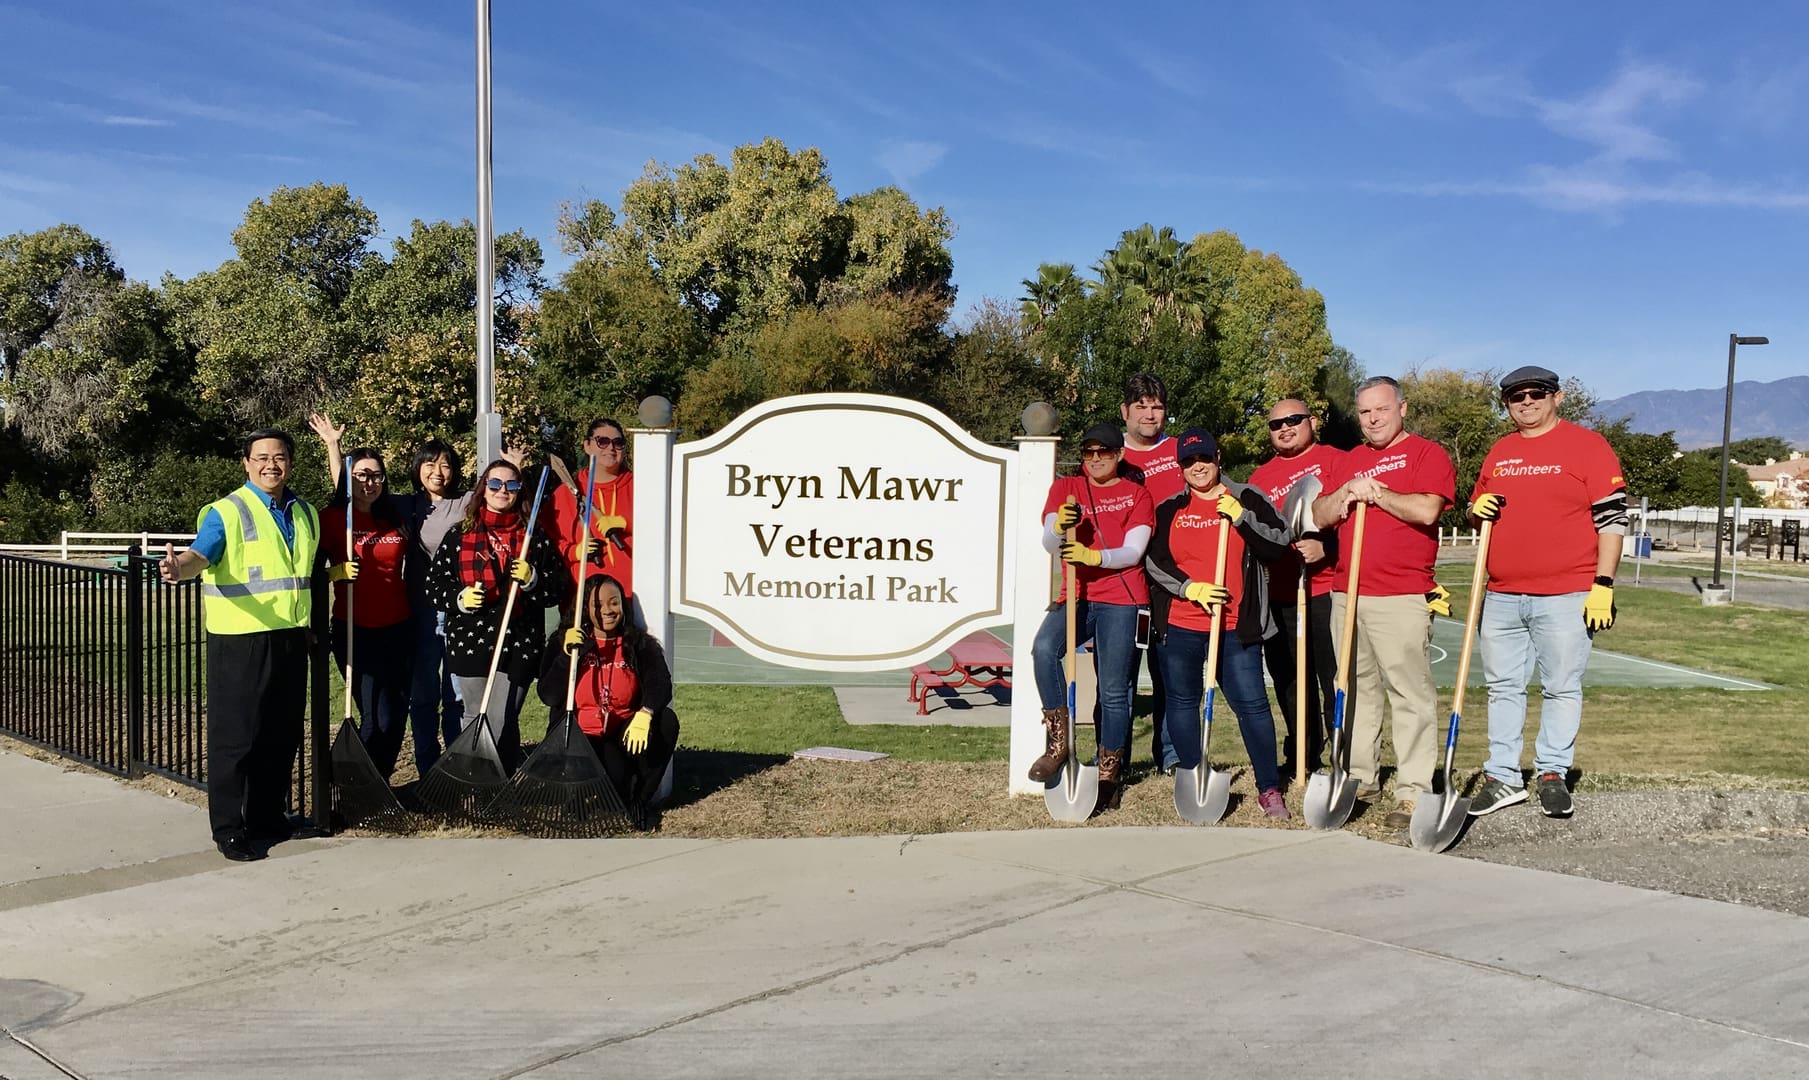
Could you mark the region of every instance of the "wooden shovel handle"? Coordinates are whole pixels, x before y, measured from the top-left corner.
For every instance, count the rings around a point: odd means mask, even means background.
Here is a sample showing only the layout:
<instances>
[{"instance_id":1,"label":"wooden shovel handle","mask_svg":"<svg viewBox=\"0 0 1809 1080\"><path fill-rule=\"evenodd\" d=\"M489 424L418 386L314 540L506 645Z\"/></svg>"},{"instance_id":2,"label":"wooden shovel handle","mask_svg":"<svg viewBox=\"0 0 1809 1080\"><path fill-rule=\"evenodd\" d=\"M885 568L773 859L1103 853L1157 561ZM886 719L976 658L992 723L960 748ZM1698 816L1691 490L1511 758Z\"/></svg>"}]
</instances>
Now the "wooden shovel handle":
<instances>
[{"instance_id":1,"label":"wooden shovel handle","mask_svg":"<svg viewBox=\"0 0 1809 1080\"><path fill-rule=\"evenodd\" d=\"M1355 511L1354 533L1346 593L1346 603L1338 658L1337 685L1348 690L1348 684L1356 624L1356 610L1359 586L1360 560L1364 538L1367 504L1359 502Z\"/></svg>"}]
</instances>

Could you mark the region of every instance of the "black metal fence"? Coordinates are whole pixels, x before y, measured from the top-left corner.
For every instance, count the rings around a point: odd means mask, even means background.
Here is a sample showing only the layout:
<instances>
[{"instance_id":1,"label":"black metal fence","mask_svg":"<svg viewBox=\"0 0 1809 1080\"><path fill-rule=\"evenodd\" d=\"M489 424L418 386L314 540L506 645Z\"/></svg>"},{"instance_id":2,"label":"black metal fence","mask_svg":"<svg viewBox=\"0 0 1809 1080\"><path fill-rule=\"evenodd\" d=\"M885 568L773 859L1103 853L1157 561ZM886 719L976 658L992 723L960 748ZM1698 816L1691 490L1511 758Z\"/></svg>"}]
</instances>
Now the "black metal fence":
<instances>
[{"instance_id":1,"label":"black metal fence","mask_svg":"<svg viewBox=\"0 0 1809 1080\"><path fill-rule=\"evenodd\" d=\"M114 774L135 778L151 772L198 788L206 782L206 644L198 579L170 587L159 580L156 560L133 545L126 556L95 563L66 562L0 554L0 732ZM325 778L316 768L326 743L327 666L324 649L317 649L310 677L310 738L303 740L295 772L291 809L318 820Z\"/></svg>"}]
</instances>

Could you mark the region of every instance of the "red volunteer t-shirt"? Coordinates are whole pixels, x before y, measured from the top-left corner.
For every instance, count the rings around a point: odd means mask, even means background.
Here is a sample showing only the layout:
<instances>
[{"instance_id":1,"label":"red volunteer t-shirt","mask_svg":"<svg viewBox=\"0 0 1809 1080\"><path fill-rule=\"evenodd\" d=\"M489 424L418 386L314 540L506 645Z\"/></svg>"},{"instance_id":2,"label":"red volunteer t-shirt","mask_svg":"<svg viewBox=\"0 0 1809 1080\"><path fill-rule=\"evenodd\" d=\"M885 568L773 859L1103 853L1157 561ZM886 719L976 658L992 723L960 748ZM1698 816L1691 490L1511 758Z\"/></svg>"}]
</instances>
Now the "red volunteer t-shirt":
<instances>
[{"instance_id":1,"label":"red volunteer t-shirt","mask_svg":"<svg viewBox=\"0 0 1809 1080\"><path fill-rule=\"evenodd\" d=\"M1367 512L1358 595L1379 596L1422 594L1432 589L1438 542L1437 525L1411 524L1373 506ZM1406 434L1392 446L1379 450L1366 443L1340 457L1322 478L1328 492L1355 477L1374 477L1394 492L1438 495L1447 509L1455 502L1455 468L1443 447L1416 435ZM1338 527L1339 555L1331 586L1337 591L1346 591L1354 544L1356 514L1354 509Z\"/></svg>"},{"instance_id":2,"label":"red volunteer t-shirt","mask_svg":"<svg viewBox=\"0 0 1809 1080\"><path fill-rule=\"evenodd\" d=\"M1158 505L1177 494L1186 486L1176 455L1176 443L1172 437L1164 436L1156 445L1148 449L1137 449L1127 444L1124 448L1121 475L1144 486L1149 491L1153 503Z\"/></svg>"},{"instance_id":3,"label":"red volunteer t-shirt","mask_svg":"<svg viewBox=\"0 0 1809 1080\"><path fill-rule=\"evenodd\" d=\"M1472 498L1491 492L1507 498L1507 506L1493 528L1488 563L1489 591L1537 595L1554 595L1588 591L1596 574L1598 547L1592 504L1626 487L1617 455L1601 434L1562 420L1554 429L1534 438L1516 432L1498 440L1485 457Z\"/></svg>"},{"instance_id":4,"label":"red volunteer t-shirt","mask_svg":"<svg viewBox=\"0 0 1809 1080\"><path fill-rule=\"evenodd\" d=\"M1217 494L1209 498L1192 497L1175 515L1170 524L1169 547L1176 564L1189 581L1203 581L1226 585L1232 598L1223 611L1223 631L1236 629L1238 607L1242 600L1245 545L1241 534L1217 511ZM1169 607L1169 624L1195 631L1210 632L1211 617L1204 605L1179 597ZM1221 532L1228 536L1225 579L1220 581L1216 573L1217 548Z\"/></svg>"},{"instance_id":5,"label":"red volunteer t-shirt","mask_svg":"<svg viewBox=\"0 0 1809 1080\"><path fill-rule=\"evenodd\" d=\"M581 656L574 691L574 709L579 727L586 735L600 735L623 729L632 715L639 690L637 677L627 664L622 638L593 638L594 649L585 650Z\"/></svg>"},{"instance_id":6,"label":"red volunteer t-shirt","mask_svg":"<svg viewBox=\"0 0 1809 1080\"><path fill-rule=\"evenodd\" d=\"M1327 482L1327 474L1334 469L1336 460L1345 457L1345 451L1320 443L1314 443L1301 453L1290 458L1276 457L1256 468L1249 481L1267 493L1278 509L1283 509L1287 495L1297 481L1306 476L1318 476L1327 491L1336 486L1336 482ZM1309 595L1316 597L1333 591L1333 560L1328 558L1307 566ZM1289 556L1268 565L1272 582L1287 582L1287 590L1292 592L1300 561L1299 555L1290 548Z\"/></svg>"},{"instance_id":7,"label":"red volunteer t-shirt","mask_svg":"<svg viewBox=\"0 0 1809 1080\"><path fill-rule=\"evenodd\" d=\"M368 628L388 627L407 619L410 611L403 570L408 544L406 536L398 526L361 511L353 513L353 546L356 558L360 560L359 577L352 583L341 581L334 584L333 619L345 622L348 584L357 587L353 613L356 626ZM330 564L346 561L345 507L328 509L321 514L321 548Z\"/></svg>"},{"instance_id":8,"label":"red volunteer t-shirt","mask_svg":"<svg viewBox=\"0 0 1809 1080\"><path fill-rule=\"evenodd\" d=\"M1075 531L1077 542L1100 550L1123 547L1127 531L1140 525L1154 530L1154 505L1147 490L1140 484L1122 479L1104 487L1092 485L1084 476L1058 478L1052 485L1043 510L1045 520L1073 495L1082 509L1082 518ZM1136 565L1121 569L1082 566L1076 567L1081 599L1100 603L1146 605L1149 601L1147 584L1140 560ZM1061 601L1066 600L1065 573Z\"/></svg>"}]
</instances>

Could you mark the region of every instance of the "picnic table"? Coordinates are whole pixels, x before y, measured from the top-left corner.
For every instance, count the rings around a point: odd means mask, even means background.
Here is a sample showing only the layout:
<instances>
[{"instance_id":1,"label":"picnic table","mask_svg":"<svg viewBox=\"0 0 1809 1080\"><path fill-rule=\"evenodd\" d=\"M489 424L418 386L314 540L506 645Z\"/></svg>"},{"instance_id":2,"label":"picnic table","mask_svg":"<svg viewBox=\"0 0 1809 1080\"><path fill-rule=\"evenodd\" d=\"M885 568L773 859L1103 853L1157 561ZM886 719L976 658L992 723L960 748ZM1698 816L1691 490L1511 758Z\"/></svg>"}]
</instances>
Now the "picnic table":
<instances>
[{"instance_id":1,"label":"picnic table","mask_svg":"<svg viewBox=\"0 0 1809 1080\"><path fill-rule=\"evenodd\" d=\"M976 631L954 643L948 649L949 667L937 668L928 663L915 665L912 669L908 700L918 705L918 715L927 715L928 692L934 689L972 687L983 689L999 686L1010 689L1013 663L1011 652L999 638L987 631Z\"/></svg>"}]
</instances>

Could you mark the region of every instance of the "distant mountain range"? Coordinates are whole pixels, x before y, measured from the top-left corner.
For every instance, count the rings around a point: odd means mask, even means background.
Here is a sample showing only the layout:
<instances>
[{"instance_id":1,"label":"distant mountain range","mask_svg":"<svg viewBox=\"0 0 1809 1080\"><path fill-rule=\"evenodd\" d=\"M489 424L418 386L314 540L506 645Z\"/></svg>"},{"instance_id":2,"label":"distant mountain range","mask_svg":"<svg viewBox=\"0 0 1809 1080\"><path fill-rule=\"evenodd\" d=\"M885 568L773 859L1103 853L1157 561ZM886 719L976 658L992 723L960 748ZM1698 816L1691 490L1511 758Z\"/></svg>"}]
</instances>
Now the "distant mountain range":
<instances>
[{"instance_id":1,"label":"distant mountain range","mask_svg":"<svg viewBox=\"0 0 1809 1080\"><path fill-rule=\"evenodd\" d=\"M1610 420L1628 416L1634 431L1656 434L1672 430L1680 448L1689 449L1721 445L1726 386L1709 389L1644 391L1603 402L1596 406L1597 415ZM1796 376L1770 382L1739 381L1735 382L1732 440L1777 435L1799 448L1809 448L1809 376Z\"/></svg>"}]
</instances>

